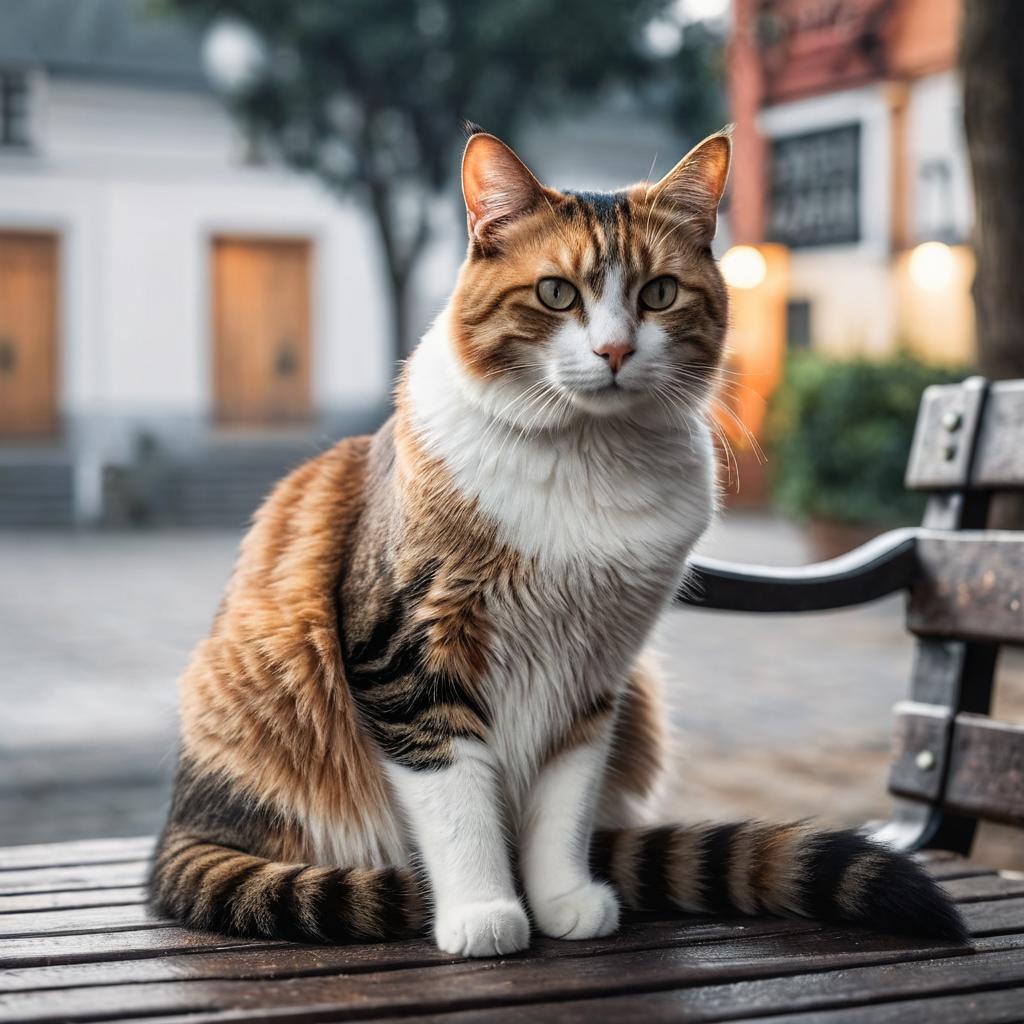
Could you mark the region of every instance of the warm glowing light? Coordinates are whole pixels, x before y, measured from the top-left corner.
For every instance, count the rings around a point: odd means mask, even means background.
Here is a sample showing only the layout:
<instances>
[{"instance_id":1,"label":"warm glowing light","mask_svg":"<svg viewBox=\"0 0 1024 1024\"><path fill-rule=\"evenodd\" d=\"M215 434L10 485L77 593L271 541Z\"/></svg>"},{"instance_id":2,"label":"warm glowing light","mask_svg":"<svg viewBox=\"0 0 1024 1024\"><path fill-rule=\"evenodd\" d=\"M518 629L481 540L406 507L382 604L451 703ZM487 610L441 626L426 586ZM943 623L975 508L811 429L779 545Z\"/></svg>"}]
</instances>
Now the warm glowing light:
<instances>
[{"instance_id":1,"label":"warm glowing light","mask_svg":"<svg viewBox=\"0 0 1024 1024\"><path fill-rule=\"evenodd\" d=\"M761 252L755 247L746 245L738 245L730 248L720 260L720 268L726 282L730 287L740 289L752 289L763 283L767 274L767 267L765 259Z\"/></svg>"},{"instance_id":2,"label":"warm glowing light","mask_svg":"<svg viewBox=\"0 0 1024 1024\"><path fill-rule=\"evenodd\" d=\"M929 241L916 246L911 253L909 261L909 274L914 284L923 291L936 292L944 290L951 282L955 269L954 255L948 245L937 241Z\"/></svg>"}]
</instances>

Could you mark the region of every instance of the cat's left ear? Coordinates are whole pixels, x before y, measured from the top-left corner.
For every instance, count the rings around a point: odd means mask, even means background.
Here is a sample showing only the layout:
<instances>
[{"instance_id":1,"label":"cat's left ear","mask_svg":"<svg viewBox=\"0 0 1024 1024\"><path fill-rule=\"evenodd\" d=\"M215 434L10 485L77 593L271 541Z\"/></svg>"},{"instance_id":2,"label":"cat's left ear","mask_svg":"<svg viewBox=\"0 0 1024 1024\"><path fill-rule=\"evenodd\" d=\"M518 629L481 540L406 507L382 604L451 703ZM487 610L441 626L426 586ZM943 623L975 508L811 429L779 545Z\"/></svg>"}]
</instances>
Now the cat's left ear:
<instances>
[{"instance_id":1,"label":"cat's left ear","mask_svg":"<svg viewBox=\"0 0 1024 1024\"><path fill-rule=\"evenodd\" d=\"M468 228L471 238L485 250L495 246L501 226L533 209L543 201L545 190L526 166L510 148L494 136L479 131L468 140L462 163L462 184L467 213Z\"/></svg>"},{"instance_id":2,"label":"cat's left ear","mask_svg":"<svg viewBox=\"0 0 1024 1024\"><path fill-rule=\"evenodd\" d=\"M657 183L648 189L648 199L652 201L670 202L681 208L695 222L701 243L709 244L714 237L717 225L717 210L727 183L732 153L732 128L729 126L703 140L685 156Z\"/></svg>"}]
</instances>

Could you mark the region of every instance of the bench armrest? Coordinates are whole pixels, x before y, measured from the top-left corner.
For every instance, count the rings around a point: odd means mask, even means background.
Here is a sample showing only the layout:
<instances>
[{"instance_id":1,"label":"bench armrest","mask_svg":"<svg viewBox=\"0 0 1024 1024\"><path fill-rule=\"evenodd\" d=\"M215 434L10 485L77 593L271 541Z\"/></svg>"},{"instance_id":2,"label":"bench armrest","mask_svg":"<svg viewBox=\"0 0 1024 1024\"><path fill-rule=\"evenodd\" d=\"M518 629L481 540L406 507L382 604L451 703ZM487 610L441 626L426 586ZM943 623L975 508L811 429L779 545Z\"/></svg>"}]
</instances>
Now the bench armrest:
<instances>
[{"instance_id":1,"label":"bench armrest","mask_svg":"<svg viewBox=\"0 0 1024 1024\"><path fill-rule=\"evenodd\" d=\"M864 603L910 587L919 572L916 551L917 528L890 531L834 559L799 567L773 567L742 564L695 556L689 560L690 573L676 595L676 603L721 610L760 612L794 612L827 610Z\"/></svg>"}]
</instances>

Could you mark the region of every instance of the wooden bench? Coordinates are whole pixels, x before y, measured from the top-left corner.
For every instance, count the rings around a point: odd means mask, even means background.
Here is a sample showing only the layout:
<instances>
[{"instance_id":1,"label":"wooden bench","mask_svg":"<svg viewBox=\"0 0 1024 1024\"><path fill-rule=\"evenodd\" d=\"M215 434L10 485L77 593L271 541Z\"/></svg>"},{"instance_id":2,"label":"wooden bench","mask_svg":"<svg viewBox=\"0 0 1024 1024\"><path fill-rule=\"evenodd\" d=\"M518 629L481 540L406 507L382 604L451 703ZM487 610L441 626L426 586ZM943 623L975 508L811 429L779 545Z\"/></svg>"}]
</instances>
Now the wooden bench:
<instances>
[{"instance_id":1,"label":"wooden bench","mask_svg":"<svg viewBox=\"0 0 1024 1024\"><path fill-rule=\"evenodd\" d=\"M973 379L960 386L929 389L924 398L908 472L908 485L930 492L923 528L895 531L833 562L799 569L761 569L695 559L696 578L680 602L748 612L808 611L857 604L901 589L908 593L908 627L918 637L910 700L896 708L895 757L890 778L897 810L880 834L904 848L929 851L929 868L959 903L973 940L965 947L795 921L698 917L679 920L629 920L614 939L576 943L536 940L528 954L499 961L460 961L437 952L428 941L315 948L194 933L149 916L142 901L151 839L117 839L0 849L0 1021L330 1021L339 1020L484 1022L769 1020L779 1022L975 1024L1024 1021L1024 873L990 871L966 861L978 818L1024 826L1024 731L988 718L998 645L1024 642L1024 533L984 530L992 494L1024 487L1024 382L992 384Z\"/></svg>"}]
</instances>

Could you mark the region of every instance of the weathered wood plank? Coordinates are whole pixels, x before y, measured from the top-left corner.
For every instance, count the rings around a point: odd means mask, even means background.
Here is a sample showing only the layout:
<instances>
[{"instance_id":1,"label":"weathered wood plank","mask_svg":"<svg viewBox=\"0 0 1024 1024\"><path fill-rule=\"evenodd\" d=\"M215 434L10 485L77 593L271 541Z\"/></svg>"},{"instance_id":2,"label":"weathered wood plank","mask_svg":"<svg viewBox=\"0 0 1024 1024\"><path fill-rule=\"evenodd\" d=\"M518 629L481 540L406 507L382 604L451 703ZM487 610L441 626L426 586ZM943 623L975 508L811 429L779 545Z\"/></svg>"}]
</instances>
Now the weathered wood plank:
<instances>
[{"instance_id":1,"label":"weathered wood plank","mask_svg":"<svg viewBox=\"0 0 1024 1024\"><path fill-rule=\"evenodd\" d=\"M648 1024L681 1024L742 1019L790 1019L802 1022L820 1014L822 1020L832 1020L828 1011L857 1009L865 1022L875 1021L874 1011L882 1010L883 1018L902 1022L903 1016L891 1017L883 1007L895 1005L907 1009L925 1004L933 1011L941 993L944 999L956 999L961 1011L977 997L977 991L961 997L953 993L999 986L1016 977L1023 983L1020 952L1010 952L954 961L940 960L868 967L639 994L563 1002L549 1001L505 1007L491 1007L452 1014L417 1015L401 1018L409 1024L530 1024L537 1021L565 1024L594 1018L605 1024L625 1024L641 1020ZM975 1024L988 1018L938 1013L934 1018L919 1014L905 1019ZM201 1015L195 1024L224 1018Z\"/></svg>"},{"instance_id":2,"label":"weathered wood plank","mask_svg":"<svg viewBox=\"0 0 1024 1024\"><path fill-rule=\"evenodd\" d=\"M146 906L136 904L69 909L61 909L13 914L0 917L0 939L27 938L46 935L56 936L79 934L94 934L129 930L170 928L175 926L173 921L152 915Z\"/></svg>"},{"instance_id":3,"label":"weathered wood plank","mask_svg":"<svg viewBox=\"0 0 1024 1024\"><path fill-rule=\"evenodd\" d=\"M322 973L365 973L387 969L455 962L459 959L442 953L427 939L364 945L308 947L280 945L255 949L248 947L127 961L50 965L6 970L0 978L0 992L166 981L283 977ZM615 937L571 944L535 937L529 956L545 958L685 947L693 945L817 933L823 929L812 922L764 919L718 921L707 923L664 921L625 924Z\"/></svg>"},{"instance_id":4,"label":"weathered wood plank","mask_svg":"<svg viewBox=\"0 0 1024 1024\"><path fill-rule=\"evenodd\" d=\"M1010 871L1003 871L993 875L980 876L953 879L942 883L944 889L959 903L980 902L995 899L1024 896L1024 872Z\"/></svg>"},{"instance_id":5,"label":"weathered wood plank","mask_svg":"<svg viewBox=\"0 0 1024 1024\"><path fill-rule=\"evenodd\" d=\"M140 904L146 901L146 890L143 886L127 887L5 895L0 894L0 919L5 914L20 914L28 912L92 908ZM4 924L0 920L0 928Z\"/></svg>"},{"instance_id":6,"label":"weathered wood plank","mask_svg":"<svg viewBox=\"0 0 1024 1024\"><path fill-rule=\"evenodd\" d=\"M29 845L0 848L0 871L18 870L28 868L74 866L89 864L110 863L146 859L152 854L155 840L151 837L86 840L46 844Z\"/></svg>"},{"instance_id":7,"label":"weathered wood plank","mask_svg":"<svg viewBox=\"0 0 1024 1024\"><path fill-rule=\"evenodd\" d=\"M952 966L959 958L973 963L978 957L955 947L917 945L885 936L838 931L751 939L603 955L511 958L501 961L478 961L373 973L301 977L284 981L206 981L100 986L0 996L0 1020L36 1021L45 1020L77 1021L103 1017L231 1010L260 1011L314 1007L335 1019L355 1019L419 1010L430 1011L635 992L889 963L947 958Z\"/></svg>"},{"instance_id":8,"label":"weathered wood plank","mask_svg":"<svg viewBox=\"0 0 1024 1024\"><path fill-rule=\"evenodd\" d=\"M926 862L921 865L935 878L939 880L978 877L995 875L996 873L993 869L959 858L955 858L951 860L936 862Z\"/></svg>"},{"instance_id":9,"label":"weathered wood plank","mask_svg":"<svg viewBox=\"0 0 1024 1024\"><path fill-rule=\"evenodd\" d=\"M930 387L923 393L905 479L908 489L935 490L962 488L968 483L975 442L990 386L981 378L972 378L962 384Z\"/></svg>"},{"instance_id":10,"label":"weathered wood plank","mask_svg":"<svg viewBox=\"0 0 1024 1024\"><path fill-rule=\"evenodd\" d=\"M902 700L894 707L893 754L889 777L889 791L895 794L933 801L938 799L944 774L948 735L952 727L952 711L947 707Z\"/></svg>"},{"instance_id":11,"label":"weathered wood plank","mask_svg":"<svg viewBox=\"0 0 1024 1024\"><path fill-rule=\"evenodd\" d=\"M21 967L65 963L88 963L190 953L194 950L275 946L283 943L262 943L176 928L163 928L89 934L48 936L0 940L0 970Z\"/></svg>"},{"instance_id":12,"label":"weathered wood plank","mask_svg":"<svg viewBox=\"0 0 1024 1024\"><path fill-rule=\"evenodd\" d=\"M960 909L971 935L980 936L1015 933L1024 933L1024 897L1013 897L976 903L961 904Z\"/></svg>"},{"instance_id":13,"label":"weathered wood plank","mask_svg":"<svg viewBox=\"0 0 1024 1024\"><path fill-rule=\"evenodd\" d=\"M963 531L955 533L923 530L918 533L916 550L920 571L918 581L911 589L908 610L908 628L916 634L969 640L1020 643L1024 642L1024 533L1013 531Z\"/></svg>"},{"instance_id":14,"label":"weathered wood plank","mask_svg":"<svg viewBox=\"0 0 1024 1024\"><path fill-rule=\"evenodd\" d=\"M971 478L972 486L995 489L1018 489L1024 486L1024 445L1020 442L1024 434L1024 382L1017 380L994 382L990 385L984 414L977 441Z\"/></svg>"},{"instance_id":15,"label":"weathered wood plank","mask_svg":"<svg viewBox=\"0 0 1024 1024\"><path fill-rule=\"evenodd\" d=\"M860 1008L838 1009L798 1015L783 1015L766 1018L748 1018L747 1024L1020 1024L1022 1019L1021 1008L1024 1003L1024 988L1015 988L889 1003Z\"/></svg>"},{"instance_id":16,"label":"weathered wood plank","mask_svg":"<svg viewBox=\"0 0 1024 1024\"><path fill-rule=\"evenodd\" d=\"M0 872L0 895L7 895L138 886L145 884L149 869L149 862L143 859L111 864L94 864L75 866L23 868Z\"/></svg>"},{"instance_id":17,"label":"weathered wood plank","mask_svg":"<svg viewBox=\"0 0 1024 1024\"><path fill-rule=\"evenodd\" d=\"M979 715L959 714L954 721L948 781L944 801L950 808L961 813L1024 827L1024 727L1009 725Z\"/></svg>"}]
</instances>

